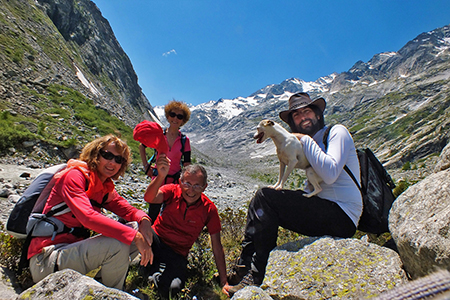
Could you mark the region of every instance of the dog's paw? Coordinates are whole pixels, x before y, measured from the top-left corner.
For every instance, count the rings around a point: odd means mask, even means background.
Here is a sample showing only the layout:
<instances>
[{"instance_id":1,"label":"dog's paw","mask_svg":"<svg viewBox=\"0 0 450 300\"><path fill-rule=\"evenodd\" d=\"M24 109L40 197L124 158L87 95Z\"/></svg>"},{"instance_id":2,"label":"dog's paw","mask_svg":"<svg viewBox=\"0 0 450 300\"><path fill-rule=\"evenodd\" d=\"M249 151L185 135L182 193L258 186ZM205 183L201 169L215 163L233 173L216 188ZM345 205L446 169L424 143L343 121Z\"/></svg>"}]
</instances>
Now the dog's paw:
<instances>
[{"instance_id":1,"label":"dog's paw","mask_svg":"<svg viewBox=\"0 0 450 300\"><path fill-rule=\"evenodd\" d=\"M318 194L321 190L317 190L317 189L311 192L312 193L307 193L303 194L303 196L309 198Z\"/></svg>"},{"instance_id":2,"label":"dog's paw","mask_svg":"<svg viewBox=\"0 0 450 300\"><path fill-rule=\"evenodd\" d=\"M282 185L272 185L267 187L277 190L281 190L283 188Z\"/></svg>"},{"instance_id":3,"label":"dog's paw","mask_svg":"<svg viewBox=\"0 0 450 300\"><path fill-rule=\"evenodd\" d=\"M307 193L303 194L304 197L309 198L315 195L316 194L318 194L314 192L312 193Z\"/></svg>"}]
</instances>

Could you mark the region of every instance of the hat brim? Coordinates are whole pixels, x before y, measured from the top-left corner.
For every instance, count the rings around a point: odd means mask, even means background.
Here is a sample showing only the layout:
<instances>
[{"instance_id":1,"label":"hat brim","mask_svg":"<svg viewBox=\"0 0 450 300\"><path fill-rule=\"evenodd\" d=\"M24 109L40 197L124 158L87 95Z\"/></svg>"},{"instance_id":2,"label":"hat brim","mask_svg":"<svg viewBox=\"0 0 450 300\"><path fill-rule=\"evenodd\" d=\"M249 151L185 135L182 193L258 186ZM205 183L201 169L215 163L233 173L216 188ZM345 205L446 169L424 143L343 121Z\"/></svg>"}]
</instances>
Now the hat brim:
<instances>
[{"instance_id":1,"label":"hat brim","mask_svg":"<svg viewBox=\"0 0 450 300\"><path fill-rule=\"evenodd\" d=\"M308 104L303 104L296 106L293 107L288 110L282 111L279 113L279 117L285 122L288 123L289 115L291 112L296 110L302 108L313 105L317 106L322 112L323 113L326 107L326 102L324 98L317 98L310 103Z\"/></svg>"}]
</instances>

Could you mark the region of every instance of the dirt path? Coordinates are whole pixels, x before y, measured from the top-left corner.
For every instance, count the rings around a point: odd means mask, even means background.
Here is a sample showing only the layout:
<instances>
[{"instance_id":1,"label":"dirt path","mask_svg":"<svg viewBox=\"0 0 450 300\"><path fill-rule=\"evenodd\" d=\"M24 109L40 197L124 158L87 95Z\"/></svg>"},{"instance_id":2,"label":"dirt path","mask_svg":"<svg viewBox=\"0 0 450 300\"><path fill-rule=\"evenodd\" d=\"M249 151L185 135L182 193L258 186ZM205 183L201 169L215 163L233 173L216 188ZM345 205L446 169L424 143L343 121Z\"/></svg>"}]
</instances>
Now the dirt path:
<instances>
[{"instance_id":1,"label":"dirt path","mask_svg":"<svg viewBox=\"0 0 450 300\"><path fill-rule=\"evenodd\" d=\"M2 180L5 182L19 182L27 180L19 176L24 173L30 173L34 179L41 170L39 169L34 169L23 166L16 165L12 164L0 164L0 180L4 179Z\"/></svg>"}]
</instances>

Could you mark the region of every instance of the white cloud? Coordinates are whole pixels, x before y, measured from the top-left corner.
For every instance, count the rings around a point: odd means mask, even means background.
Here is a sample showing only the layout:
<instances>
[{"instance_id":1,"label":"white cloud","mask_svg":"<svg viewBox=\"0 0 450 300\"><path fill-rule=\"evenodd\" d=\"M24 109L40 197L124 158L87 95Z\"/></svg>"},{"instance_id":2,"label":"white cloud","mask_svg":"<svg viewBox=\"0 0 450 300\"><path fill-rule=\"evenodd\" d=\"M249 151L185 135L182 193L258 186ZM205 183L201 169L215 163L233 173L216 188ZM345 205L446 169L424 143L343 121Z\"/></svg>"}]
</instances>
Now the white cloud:
<instances>
[{"instance_id":1,"label":"white cloud","mask_svg":"<svg viewBox=\"0 0 450 300\"><path fill-rule=\"evenodd\" d=\"M167 52L162 54L162 55L166 57L170 55L171 54L175 54L176 56L177 52L174 50L176 49L173 49Z\"/></svg>"}]
</instances>

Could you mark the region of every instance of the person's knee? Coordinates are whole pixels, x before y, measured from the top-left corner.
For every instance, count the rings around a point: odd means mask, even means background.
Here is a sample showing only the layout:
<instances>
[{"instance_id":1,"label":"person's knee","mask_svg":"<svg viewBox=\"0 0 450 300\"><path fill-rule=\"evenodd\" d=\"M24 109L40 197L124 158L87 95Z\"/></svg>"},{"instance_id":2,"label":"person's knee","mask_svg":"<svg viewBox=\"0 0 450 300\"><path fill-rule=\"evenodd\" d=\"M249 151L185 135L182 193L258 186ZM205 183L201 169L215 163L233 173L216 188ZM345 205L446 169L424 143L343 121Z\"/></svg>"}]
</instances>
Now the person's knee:
<instances>
[{"instance_id":1,"label":"person's knee","mask_svg":"<svg viewBox=\"0 0 450 300\"><path fill-rule=\"evenodd\" d=\"M256 192L254 197L251 202L249 206L249 214L254 214L257 218L261 218L273 208L273 202L279 201L279 197L272 193L276 190L269 188L259 188Z\"/></svg>"},{"instance_id":2,"label":"person's knee","mask_svg":"<svg viewBox=\"0 0 450 300\"><path fill-rule=\"evenodd\" d=\"M256 192L255 194L255 198L259 199L264 198L265 194L265 192L270 188L264 187L263 188L259 188Z\"/></svg>"},{"instance_id":3,"label":"person's knee","mask_svg":"<svg viewBox=\"0 0 450 300\"><path fill-rule=\"evenodd\" d=\"M101 243L99 246L105 246L105 249L106 247L108 251L116 252L119 252L129 247L130 246L114 238L108 238L108 242L102 245Z\"/></svg>"},{"instance_id":4,"label":"person's knee","mask_svg":"<svg viewBox=\"0 0 450 300\"><path fill-rule=\"evenodd\" d=\"M257 201L262 202L260 201L269 202L280 197L280 193L283 191L279 191L272 188L264 187L259 189L258 189L255 194L254 200Z\"/></svg>"},{"instance_id":5,"label":"person's knee","mask_svg":"<svg viewBox=\"0 0 450 300\"><path fill-rule=\"evenodd\" d=\"M117 261L121 263L125 263L129 261L130 249L130 245L128 245L118 240L113 238L109 238L108 243L102 244L104 245L99 245L99 247L103 247L106 254L105 260L109 260L112 259Z\"/></svg>"},{"instance_id":6,"label":"person's knee","mask_svg":"<svg viewBox=\"0 0 450 300\"><path fill-rule=\"evenodd\" d=\"M256 191L254 196L251 202L250 203L250 207L258 207L260 206L262 202L266 201L266 189L268 188L261 188Z\"/></svg>"}]
</instances>

